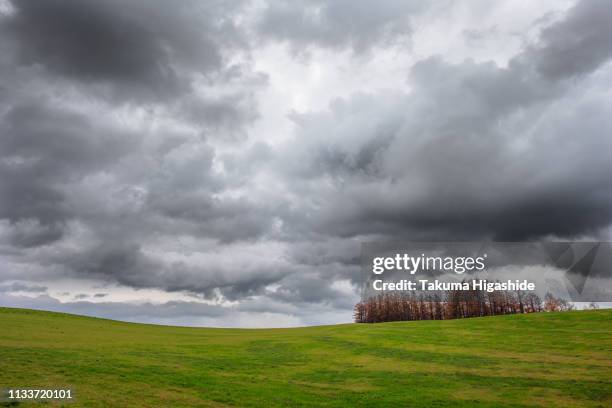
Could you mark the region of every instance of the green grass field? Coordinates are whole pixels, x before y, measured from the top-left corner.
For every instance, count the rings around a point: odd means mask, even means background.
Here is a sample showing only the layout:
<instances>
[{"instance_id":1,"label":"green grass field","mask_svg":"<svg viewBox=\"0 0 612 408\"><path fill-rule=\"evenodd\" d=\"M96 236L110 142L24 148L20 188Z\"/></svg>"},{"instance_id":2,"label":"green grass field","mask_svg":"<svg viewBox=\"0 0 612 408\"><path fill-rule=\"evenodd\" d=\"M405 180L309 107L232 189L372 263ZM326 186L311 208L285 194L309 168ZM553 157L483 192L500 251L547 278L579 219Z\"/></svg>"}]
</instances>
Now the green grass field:
<instances>
[{"instance_id":1,"label":"green grass field","mask_svg":"<svg viewBox=\"0 0 612 408\"><path fill-rule=\"evenodd\" d=\"M188 328L134 324L64 314L0 307L0 388L74 388L77 401L63 405L95 407L124 406L146 407L211 406L392 406L405 407L478 406L497 407L540 406L573 406L612 407L612 310L570 312L491 317L449 321L429 321L358 325L354 324L305 328L264 330ZM21 406L41 406L39 403L17 403ZM44 406L61 405L55 401Z\"/></svg>"}]
</instances>

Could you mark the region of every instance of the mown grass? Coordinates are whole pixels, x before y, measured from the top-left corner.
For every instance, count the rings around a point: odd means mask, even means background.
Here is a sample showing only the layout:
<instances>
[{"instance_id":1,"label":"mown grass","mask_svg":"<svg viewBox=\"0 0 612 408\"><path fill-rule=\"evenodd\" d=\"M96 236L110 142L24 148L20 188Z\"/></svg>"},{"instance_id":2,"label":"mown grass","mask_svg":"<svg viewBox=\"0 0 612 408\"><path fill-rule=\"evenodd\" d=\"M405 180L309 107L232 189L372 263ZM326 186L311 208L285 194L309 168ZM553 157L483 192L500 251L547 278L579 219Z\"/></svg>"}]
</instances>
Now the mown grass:
<instances>
[{"instance_id":1,"label":"mown grass","mask_svg":"<svg viewBox=\"0 0 612 408\"><path fill-rule=\"evenodd\" d=\"M74 388L77 400L64 406L108 407L113 406L139 407L310 406L338 407L353 406L443 407L449 406L516 407L538 406L565 407L612 407L612 310L548 313L442 321L401 322L370 325L343 325L290 329L247 330L174 327L134 324L71 315L20 309L0 308L0 388ZM37 406L44 403L18 403L22 406ZM44 406L60 406L59 401Z\"/></svg>"}]
</instances>

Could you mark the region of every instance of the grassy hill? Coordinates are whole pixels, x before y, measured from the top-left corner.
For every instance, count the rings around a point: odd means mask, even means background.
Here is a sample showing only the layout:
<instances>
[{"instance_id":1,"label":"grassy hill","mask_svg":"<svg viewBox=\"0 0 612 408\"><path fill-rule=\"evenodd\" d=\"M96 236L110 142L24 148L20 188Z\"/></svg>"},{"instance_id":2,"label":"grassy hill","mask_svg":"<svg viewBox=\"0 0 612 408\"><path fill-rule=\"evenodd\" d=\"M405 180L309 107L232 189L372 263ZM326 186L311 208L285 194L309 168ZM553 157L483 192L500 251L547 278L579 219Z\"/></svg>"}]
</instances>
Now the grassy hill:
<instances>
[{"instance_id":1,"label":"grassy hill","mask_svg":"<svg viewBox=\"0 0 612 408\"><path fill-rule=\"evenodd\" d=\"M522 406L612 406L612 310L489 317L450 321L430 321L265 330L189 328L134 324L64 314L0 307L0 387L74 387L77 402L64 405L71 407L153 406L332 406L482 406L499 407ZM19 406L37 406L41 403L20 403Z\"/></svg>"}]
</instances>

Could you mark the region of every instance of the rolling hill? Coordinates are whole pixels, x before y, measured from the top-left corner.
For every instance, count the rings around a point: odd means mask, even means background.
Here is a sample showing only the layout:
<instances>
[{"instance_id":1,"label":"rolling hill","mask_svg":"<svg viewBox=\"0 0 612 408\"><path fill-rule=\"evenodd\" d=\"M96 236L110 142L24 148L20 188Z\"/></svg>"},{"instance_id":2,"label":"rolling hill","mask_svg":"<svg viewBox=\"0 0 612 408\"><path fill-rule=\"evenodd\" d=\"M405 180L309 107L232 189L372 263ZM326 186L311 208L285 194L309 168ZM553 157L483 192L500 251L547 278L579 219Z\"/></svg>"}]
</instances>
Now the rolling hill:
<instances>
[{"instance_id":1,"label":"rolling hill","mask_svg":"<svg viewBox=\"0 0 612 408\"><path fill-rule=\"evenodd\" d=\"M76 401L63 405L95 407L124 406L134 407L311 406L341 407L346 406L475 406L498 407L545 406L612 407L612 310L586 311L503 316L446 321L399 322L369 325L357 324L287 329L227 329L191 328L136 324L57 313L0 307L0 388L73 388ZM37 406L41 404L28 402L18 406ZM45 406L61 406L58 401Z\"/></svg>"}]
</instances>

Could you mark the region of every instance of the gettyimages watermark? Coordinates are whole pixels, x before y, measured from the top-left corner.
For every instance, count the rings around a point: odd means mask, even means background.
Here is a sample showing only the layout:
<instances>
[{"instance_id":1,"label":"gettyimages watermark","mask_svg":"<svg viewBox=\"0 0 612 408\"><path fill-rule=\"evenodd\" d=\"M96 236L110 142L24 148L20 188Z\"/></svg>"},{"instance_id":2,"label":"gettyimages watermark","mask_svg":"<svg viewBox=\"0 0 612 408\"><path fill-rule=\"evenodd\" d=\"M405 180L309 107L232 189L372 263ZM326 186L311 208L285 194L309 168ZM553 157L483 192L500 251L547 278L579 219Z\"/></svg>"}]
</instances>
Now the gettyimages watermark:
<instances>
[{"instance_id":1,"label":"gettyimages watermark","mask_svg":"<svg viewBox=\"0 0 612 408\"><path fill-rule=\"evenodd\" d=\"M612 302L612 243L608 242L393 242L375 242L362 244L362 267L363 279L362 298L367 298L387 292L398 293L424 293L432 294L453 291L482 291L489 293L508 291L530 292L542 296L548 293L576 302Z\"/></svg>"}]
</instances>

